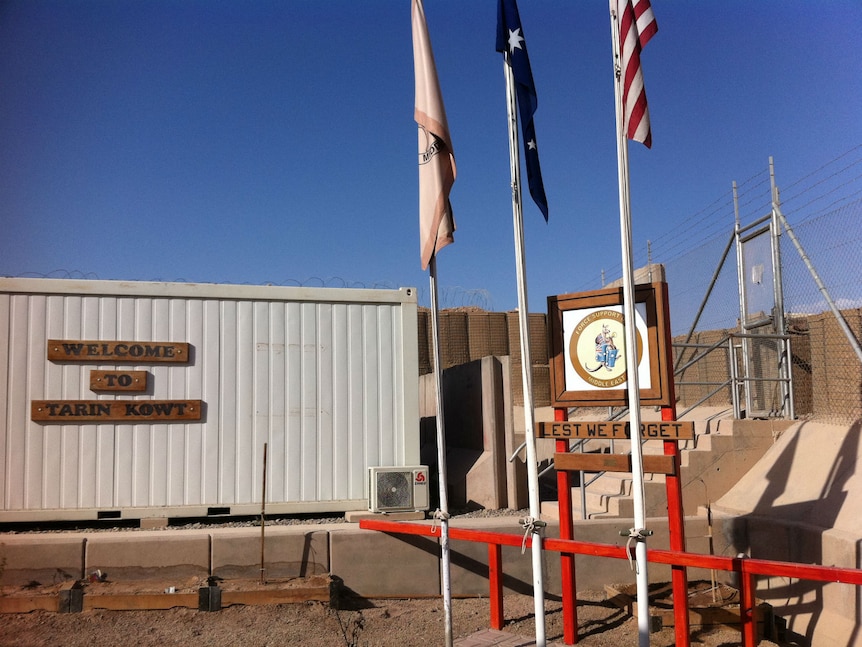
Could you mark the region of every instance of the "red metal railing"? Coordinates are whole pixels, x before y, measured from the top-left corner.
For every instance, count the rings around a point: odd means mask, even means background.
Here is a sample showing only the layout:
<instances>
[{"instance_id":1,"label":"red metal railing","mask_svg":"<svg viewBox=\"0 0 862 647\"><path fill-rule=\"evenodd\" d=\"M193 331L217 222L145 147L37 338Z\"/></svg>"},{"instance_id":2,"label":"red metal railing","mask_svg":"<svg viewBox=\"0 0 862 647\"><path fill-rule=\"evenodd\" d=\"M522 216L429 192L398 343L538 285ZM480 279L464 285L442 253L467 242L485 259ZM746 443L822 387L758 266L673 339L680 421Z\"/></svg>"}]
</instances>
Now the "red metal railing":
<instances>
[{"instance_id":1,"label":"red metal railing","mask_svg":"<svg viewBox=\"0 0 862 647\"><path fill-rule=\"evenodd\" d=\"M757 644L755 606L755 576L778 576L806 580L862 585L862 570L799 564L761 559L717 556L669 550L648 549L647 561L680 567L693 567L711 570L720 570L737 573L740 583L740 616L743 647L753 647ZM504 625L501 546L531 546L531 538L519 535L466 529L449 526L449 538L489 544L490 628L501 629ZM545 538L542 545L545 550L558 552L564 555L583 555L622 559L630 559L630 554L626 547L607 544L561 539ZM371 519L360 520L360 528L395 534L438 536L439 530L433 525ZM576 643L576 626L573 633L575 641L566 640L568 645Z\"/></svg>"}]
</instances>

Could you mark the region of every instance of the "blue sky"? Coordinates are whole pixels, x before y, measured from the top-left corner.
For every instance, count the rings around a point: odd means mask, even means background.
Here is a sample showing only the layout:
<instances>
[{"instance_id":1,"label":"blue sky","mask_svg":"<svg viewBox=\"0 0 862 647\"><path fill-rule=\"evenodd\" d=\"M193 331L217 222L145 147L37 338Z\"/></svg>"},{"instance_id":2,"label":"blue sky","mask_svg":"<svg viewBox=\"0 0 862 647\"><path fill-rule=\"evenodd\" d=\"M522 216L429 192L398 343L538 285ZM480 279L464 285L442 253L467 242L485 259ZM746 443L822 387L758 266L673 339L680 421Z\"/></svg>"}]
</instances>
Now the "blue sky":
<instances>
[{"instance_id":1,"label":"blue sky","mask_svg":"<svg viewBox=\"0 0 862 647\"><path fill-rule=\"evenodd\" d=\"M410 0L122 0L0 0L0 275L233 283L420 288L420 303L427 304L428 275L420 267ZM640 250L657 237L669 236L740 181L762 172L773 155L779 181L793 182L862 142L862 67L852 52L862 28L862 3L852 0L814 3L798 0L712 3L653 0L659 30L641 56L652 119L653 148L630 143L633 243ZM545 296L600 287L602 270L620 266L619 227L610 35L607 2L521 0L520 11L539 99L535 122L550 215L548 225L524 190L524 213L530 310L545 311ZM517 306L503 63L495 50L496 4L494 0L426 0L425 6L459 171L451 197L457 223L456 242L442 251L437 262L442 306L476 305L503 311Z\"/></svg>"}]
</instances>

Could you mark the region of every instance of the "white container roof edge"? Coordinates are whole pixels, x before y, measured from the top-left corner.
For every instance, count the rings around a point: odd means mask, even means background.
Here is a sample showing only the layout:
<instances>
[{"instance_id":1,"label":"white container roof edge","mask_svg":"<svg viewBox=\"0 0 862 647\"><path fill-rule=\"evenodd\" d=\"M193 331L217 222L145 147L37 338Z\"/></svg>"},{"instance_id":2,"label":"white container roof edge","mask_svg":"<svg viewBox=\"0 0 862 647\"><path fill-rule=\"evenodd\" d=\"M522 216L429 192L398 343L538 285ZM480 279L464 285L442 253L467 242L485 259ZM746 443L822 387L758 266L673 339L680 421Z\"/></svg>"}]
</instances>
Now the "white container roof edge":
<instances>
[{"instance_id":1,"label":"white container roof edge","mask_svg":"<svg viewBox=\"0 0 862 647\"><path fill-rule=\"evenodd\" d=\"M417 289L410 287L402 287L394 289L363 288L345 288L205 283L69 279L2 277L0 281L0 292L11 293L72 294L161 297L205 298L228 299L344 302L417 303Z\"/></svg>"}]
</instances>

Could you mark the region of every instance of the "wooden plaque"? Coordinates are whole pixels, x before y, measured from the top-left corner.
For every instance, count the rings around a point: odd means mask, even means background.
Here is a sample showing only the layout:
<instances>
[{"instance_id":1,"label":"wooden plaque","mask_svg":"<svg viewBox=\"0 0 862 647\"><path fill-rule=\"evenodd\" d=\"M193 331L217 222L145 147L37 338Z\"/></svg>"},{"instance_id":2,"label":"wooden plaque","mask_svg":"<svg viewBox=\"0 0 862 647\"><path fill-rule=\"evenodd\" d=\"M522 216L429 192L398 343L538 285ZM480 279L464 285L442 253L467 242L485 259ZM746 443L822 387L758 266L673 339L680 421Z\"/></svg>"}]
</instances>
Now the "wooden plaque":
<instances>
[{"instance_id":1,"label":"wooden plaque","mask_svg":"<svg viewBox=\"0 0 862 647\"><path fill-rule=\"evenodd\" d=\"M612 472L632 473L632 456L627 454L592 454L570 453L555 453L554 458L555 469L563 471ZM642 460L643 469L645 473L659 473L667 475L676 475L674 455L643 455Z\"/></svg>"},{"instance_id":2,"label":"wooden plaque","mask_svg":"<svg viewBox=\"0 0 862 647\"><path fill-rule=\"evenodd\" d=\"M94 391L117 392L142 392L146 390L148 379L148 372L141 370L118 371L96 370L90 371L90 389Z\"/></svg>"},{"instance_id":3,"label":"wooden plaque","mask_svg":"<svg viewBox=\"0 0 862 647\"><path fill-rule=\"evenodd\" d=\"M51 361L115 363L130 364L155 363L188 363L190 345L185 342L157 342L78 340L47 340L47 359Z\"/></svg>"},{"instance_id":4,"label":"wooden plaque","mask_svg":"<svg viewBox=\"0 0 862 647\"><path fill-rule=\"evenodd\" d=\"M630 439L630 422L620 421L564 421L562 422L541 422L536 425L536 438L565 439ZM694 421L651 421L641 423L641 438L645 440L655 439L662 440L690 440L695 438Z\"/></svg>"},{"instance_id":5,"label":"wooden plaque","mask_svg":"<svg viewBox=\"0 0 862 647\"><path fill-rule=\"evenodd\" d=\"M98 423L121 422L133 425L139 422L194 421L202 419L202 400L33 400L31 404L31 419L38 422L65 423L93 422Z\"/></svg>"},{"instance_id":6,"label":"wooden plaque","mask_svg":"<svg viewBox=\"0 0 862 647\"><path fill-rule=\"evenodd\" d=\"M624 321L622 288L610 288L597 291L548 297L548 326L550 357L551 398L553 407L562 408L576 406L620 406L628 404L627 387L627 356L630 351L625 346L626 328L629 324ZM637 359L640 403L646 406L672 406L672 369L668 352L669 320L666 283L654 283L635 286L635 315L636 349L632 350Z\"/></svg>"}]
</instances>

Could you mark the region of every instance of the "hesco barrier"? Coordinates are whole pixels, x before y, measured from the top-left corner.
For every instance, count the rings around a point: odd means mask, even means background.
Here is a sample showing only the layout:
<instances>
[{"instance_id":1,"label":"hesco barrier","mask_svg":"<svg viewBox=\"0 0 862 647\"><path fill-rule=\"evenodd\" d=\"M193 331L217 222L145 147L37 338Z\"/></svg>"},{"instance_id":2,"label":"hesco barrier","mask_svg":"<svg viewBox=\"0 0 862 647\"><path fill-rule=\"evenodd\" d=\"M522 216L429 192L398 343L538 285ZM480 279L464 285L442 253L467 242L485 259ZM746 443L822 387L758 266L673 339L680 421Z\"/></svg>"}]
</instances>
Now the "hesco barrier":
<instances>
[{"instance_id":1,"label":"hesco barrier","mask_svg":"<svg viewBox=\"0 0 862 647\"><path fill-rule=\"evenodd\" d=\"M99 518L108 519L258 514L266 468L266 508L272 513L310 513L367 509L369 466L411 466L419 463L419 439L416 295L414 289L372 290L0 278L0 522Z\"/></svg>"},{"instance_id":2,"label":"hesco barrier","mask_svg":"<svg viewBox=\"0 0 862 647\"><path fill-rule=\"evenodd\" d=\"M511 375L512 403L517 406L524 405L519 325L517 311L505 312L491 312L473 308L444 310L439 313L441 366L446 369L490 356L511 356ZM531 313L528 318L534 406L541 407L550 405L550 375L547 336L547 316L543 313ZM419 358L420 375L431 373L433 368L430 310L420 308L418 318Z\"/></svg>"},{"instance_id":3,"label":"hesco barrier","mask_svg":"<svg viewBox=\"0 0 862 647\"><path fill-rule=\"evenodd\" d=\"M862 394L857 386L862 380L862 368L834 315L830 311L816 314L790 316L788 322L792 356L791 361L797 417L814 417L822 421L851 422L862 417ZM512 400L515 405L523 405L518 323L516 312L491 312L471 308L440 311L441 365L445 369L490 355L512 357L511 376ZM529 318L534 400L536 406L550 406L550 383L546 313L531 313ZM730 379L727 353L724 347L719 351L713 352L685 372L684 381L719 384ZM420 308L418 318L419 358L419 374L430 373L433 368L431 348L430 313ZM676 389L680 408L697 403L715 387L704 385L698 386L681 386ZM697 331L689 342L706 346L715 344L733 330ZM841 313L857 338L862 338L862 309L845 309ZM732 404L728 387L700 404L719 406ZM674 343L683 343L686 335L675 337ZM692 351L687 351L685 358L691 357Z\"/></svg>"}]
</instances>

